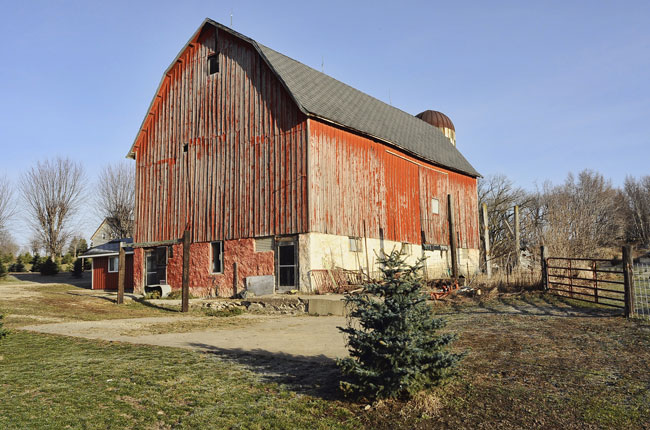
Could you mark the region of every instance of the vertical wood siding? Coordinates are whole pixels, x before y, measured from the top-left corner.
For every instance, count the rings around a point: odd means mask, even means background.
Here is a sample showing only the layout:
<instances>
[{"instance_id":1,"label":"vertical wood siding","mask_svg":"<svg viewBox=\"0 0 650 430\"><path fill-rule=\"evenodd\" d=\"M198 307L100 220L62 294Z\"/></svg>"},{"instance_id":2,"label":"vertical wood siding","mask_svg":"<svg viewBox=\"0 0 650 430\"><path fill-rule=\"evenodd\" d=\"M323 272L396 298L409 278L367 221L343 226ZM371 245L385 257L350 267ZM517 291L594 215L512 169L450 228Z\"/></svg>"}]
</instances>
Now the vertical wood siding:
<instances>
[{"instance_id":1,"label":"vertical wood siding","mask_svg":"<svg viewBox=\"0 0 650 430\"><path fill-rule=\"evenodd\" d=\"M146 242L179 238L185 228L190 228L193 242L300 233L307 230L306 181L306 120L277 78L251 45L207 25L166 75L136 145L136 218L135 241ZM219 73L208 74L208 56L215 53L219 55Z\"/></svg>"},{"instance_id":2,"label":"vertical wood siding","mask_svg":"<svg viewBox=\"0 0 650 430\"><path fill-rule=\"evenodd\" d=\"M465 248L478 248L478 211L476 179L438 167L416 159L380 143L316 120L309 119L310 135L310 231L341 235L362 236L364 220L368 237L380 238L379 228L383 229L385 238L392 241L449 245L449 237L447 217L447 194L454 194L459 246ZM432 214L431 198L439 199L439 214Z\"/></svg>"},{"instance_id":3,"label":"vertical wood siding","mask_svg":"<svg viewBox=\"0 0 650 430\"><path fill-rule=\"evenodd\" d=\"M108 272L108 257L98 257L93 259L92 288L98 290L118 290L118 272ZM133 255L127 253L125 261L126 265L125 282L125 290L133 290Z\"/></svg>"}]
</instances>

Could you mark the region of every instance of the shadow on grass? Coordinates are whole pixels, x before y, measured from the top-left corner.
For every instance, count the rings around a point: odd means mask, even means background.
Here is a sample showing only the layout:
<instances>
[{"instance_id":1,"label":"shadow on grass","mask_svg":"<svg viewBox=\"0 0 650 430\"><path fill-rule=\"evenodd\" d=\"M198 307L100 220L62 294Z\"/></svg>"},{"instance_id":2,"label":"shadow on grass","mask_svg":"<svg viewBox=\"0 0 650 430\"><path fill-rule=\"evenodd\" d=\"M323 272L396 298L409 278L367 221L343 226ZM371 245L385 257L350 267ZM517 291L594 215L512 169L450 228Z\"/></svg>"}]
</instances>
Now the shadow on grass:
<instances>
[{"instance_id":1,"label":"shadow on grass","mask_svg":"<svg viewBox=\"0 0 650 430\"><path fill-rule=\"evenodd\" d=\"M180 307L178 308L174 308L160 305L152 303L147 300L143 298L133 297L135 298L132 298L133 301L147 307L173 313L181 313L181 311ZM110 301L115 301L115 299L111 297Z\"/></svg>"},{"instance_id":2,"label":"shadow on grass","mask_svg":"<svg viewBox=\"0 0 650 430\"><path fill-rule=\"evenodd\" d=\"M515 315L569 318L605 318L623 315L623 310L594 304L585 306L568 298L547 294L533 295L523 294L518 296L502 297L478 302L474 305L460 305L452 302L447 309L439 309L435 311L435 315L482 314Z\"/></svg>"},{"instance_id":3,"label":"shadow on grass","mask_svg":"<svg viewBox=\"0 0 650 430\"><path fill-rule=\"evenodd\" d=\"M39 273L25 272L11 273L11 275L20 281L32 282L42 284L66 284L86 289L91 289L91 272L83 272L81 278L74 277L71 273L65 272L50 276L44 276Z\"/></svg>"},{"instance_id":4,"label":"shadow on grass","mask_svg":"<svg viewBox=\"0 0 650 430\"><path fill-rule=\"evenodd\" d=\"M301 356L278 352L271 352L258 349L250 351L239 349L228 349L200 343L190 343L192 347L206 351L222 359L244 365L252 371L260 375L263 381L280 384L297 393L306 394L328 400L342 399L338 384L340 377L340 372L334 359L323 355L315 356Z\"/></svg>"}]
</instances>

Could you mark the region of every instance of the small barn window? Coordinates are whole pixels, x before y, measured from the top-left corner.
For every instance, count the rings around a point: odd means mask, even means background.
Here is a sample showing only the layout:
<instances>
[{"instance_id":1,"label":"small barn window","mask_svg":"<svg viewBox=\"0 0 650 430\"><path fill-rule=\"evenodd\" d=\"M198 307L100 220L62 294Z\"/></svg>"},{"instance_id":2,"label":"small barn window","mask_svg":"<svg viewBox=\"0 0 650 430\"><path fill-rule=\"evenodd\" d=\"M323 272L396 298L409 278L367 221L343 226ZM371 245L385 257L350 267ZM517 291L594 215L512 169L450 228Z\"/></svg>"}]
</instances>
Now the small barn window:
<instances>
[{"instance_id":1,"label":"small barn window","mask_svg":"<svg viewBox=\"0 0 650 430\"><path fill-rule=\"evenodd\" d=\"M120 257L117 256L113 257L109 257L108 262L108 272L110 273L114 273L119 271L119 258Z\"/></svg>"},{"instance_id":2,"label":"small barn window","mask_svg":"<svg viewBox=\"0 0 650 430\"><path fill-rule=\"evenodd\" d=\"M219 241L217 242L212 242L211 246L212 252L212 273L223 273L223 241Z\"/></svg>"},{"instance_id":3,"label":"small barn window","mask_svg":"<svg viewBox=\"0 0 650 430\"><path fill-rule=\"evenodd\" d=\"M362 250L361 243L361 239L357 237L349 237L349 250L352 252L361 252Z\"/></svg>"},{"instance_id":4,"label":"small barn window","mask_svg":"<svg viewBox=\"0 0 650 430\"><path fill-rule=\"evenodd\" d=\"M208 56L208 66L209 74L211 75L219 72L219 65L218 54L216 53Z\"/></svg>"},{"instance_id":5,"label":"small barn window","mask_svg":"<svg viewBox=\"0 0 650 430\"><path fill-rule=\"evenodd\" d=\"M412 245L409 243L403 242L401 246L401 254L404 255L412 255Z\"/></svg>"},{"instance_id":6,"label":"small barn window","mask_svg":"<svg viewBox=\"0 0 650 430\"><path fill-rule=\"evenodd\" d=\"M439 200L435 198L432 198L431 201L431 210L432 214L439 214Z\"/></svg>"},{"instance_id":7,"label":"small barn window","mask_svg":"<svg viewBox=\"0 0 650 430\"><path fill-rule=\"evenodd\" d=\"M185 143L183 146L183 152L186 153L188 152L188 145L189 147L188 143Z\"/></svg>"}]
</instances>

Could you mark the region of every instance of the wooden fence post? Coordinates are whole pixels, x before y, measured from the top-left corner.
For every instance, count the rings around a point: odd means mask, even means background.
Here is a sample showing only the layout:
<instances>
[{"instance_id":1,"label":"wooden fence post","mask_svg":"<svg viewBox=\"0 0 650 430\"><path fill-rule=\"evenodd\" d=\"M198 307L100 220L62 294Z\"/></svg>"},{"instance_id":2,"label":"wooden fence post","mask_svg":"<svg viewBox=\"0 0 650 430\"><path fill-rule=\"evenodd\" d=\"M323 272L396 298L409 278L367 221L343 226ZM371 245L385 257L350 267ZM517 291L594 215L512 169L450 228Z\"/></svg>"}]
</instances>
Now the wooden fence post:
<instances>
[{"instance_id":1,"label":"wooden fence post","mask_svg":"<svg viewBox=\"0 0 650 430\"><path fill-rule=\"evenodd\" d=\"M119 246L118 269L118 283L117 304L123 304L124 300L124 291L126 268L125 258L124 243L120 241Z\"/></svg>"},{"instance_id":2,"label":"wooden fence post","mask_svg":"<svg viewBox=\"0 0 650 430\"><path fill-rule=\"evenodd\" d=\"M514 246L515 258L514 265L518 270L521 265L521 251L520 230L519 207L520 206L516 205L514 207Z\"/></svg>"},{"instance_id":3,"label":"wooden fence post","mask_svg":"<svg viewBox=\"0 0 650 430\"><path fill-rule=\"evenodd\" d=\"M541 268L542 280L543 288L545 291L549 289L548 277L547 256L547 252L546 247L542 245L540 248Z\"/></svg>"},{"instance_id":4,"label":"wooden fence post","mask_svg":"<svg viewBox=\"0 0 650 430\"><path fill-rule=\"evenodd\" d=\"M628 318L633 315L635 311L634 302L634 291L633 270L632 247L629 245L625 245L622 250L623 254L623 264L624 286L625 313L625 317Z\"/></svg>"},{"instance_id":5,"label":"wooden fence post","mask_svg":"<svg viewBox=\"0 0 650 430\"><path fill-rule=\"evenodd\" d=\"M594 260L592 263L592 276L594 283L594 293L595 303L599 303L598 290L598 280L596 263Z\"/></svg>"},{"instance_id":6,"label":"wooden fence post","mask_svg":"<svg viewBox=\"0 0 650 430\"><path fill-rule=\"evenodd\" d=\"M490 245L489 229L488 220L488 215L487 204L483 202L482 207L482 212L484 235L484 249L485 253L486 273L487 279L491 278L492 272L491 264Z\"/></svg>"},{"instance_id":7,"label":"wooden fence post","mask_svg":"<svg viewBox=\"0 0 650 430\"><path fill-rule=\"evenodd\" d=\"M457 249L457 240L455 227L454 212L454 202L453 195L448 194L448 214L449 224L450 246L452 269L452 276L454 280L458 280L458 272Z\"/></svg>"},{"instance_id":8,"label":"wooden fence post","mask_svg":"<svg viewBox=\"0 0 650 430\"><path fill-rule=\"evenodd\" d=\"M183 236L183 257L182 280L182 303L181 312L189 312L189 277L190 255L190 234L189 230L185 230Z\"/></svg>"}]
</instances>

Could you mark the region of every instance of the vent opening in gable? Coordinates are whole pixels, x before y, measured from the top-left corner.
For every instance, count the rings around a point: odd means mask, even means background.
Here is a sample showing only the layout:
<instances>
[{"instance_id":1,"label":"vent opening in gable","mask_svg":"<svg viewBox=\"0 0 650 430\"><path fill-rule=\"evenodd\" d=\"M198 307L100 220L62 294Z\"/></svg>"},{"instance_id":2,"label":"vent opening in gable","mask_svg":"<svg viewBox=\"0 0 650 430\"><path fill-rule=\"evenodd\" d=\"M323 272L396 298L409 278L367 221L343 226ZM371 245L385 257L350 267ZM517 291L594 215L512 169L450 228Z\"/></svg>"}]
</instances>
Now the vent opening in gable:
<instances>
[{"instance_id":1,"label":"vent opening in gable","mask_svg":"<svg viewBox=\"0 0 650 430\"><path fill-rule=\"evenodd\" d=\"M210 75L214 74L219 72L219 63L218 54L216 53L208 56L208 70Z\"/></svg>"}]
</instances>

